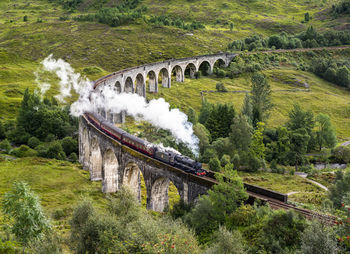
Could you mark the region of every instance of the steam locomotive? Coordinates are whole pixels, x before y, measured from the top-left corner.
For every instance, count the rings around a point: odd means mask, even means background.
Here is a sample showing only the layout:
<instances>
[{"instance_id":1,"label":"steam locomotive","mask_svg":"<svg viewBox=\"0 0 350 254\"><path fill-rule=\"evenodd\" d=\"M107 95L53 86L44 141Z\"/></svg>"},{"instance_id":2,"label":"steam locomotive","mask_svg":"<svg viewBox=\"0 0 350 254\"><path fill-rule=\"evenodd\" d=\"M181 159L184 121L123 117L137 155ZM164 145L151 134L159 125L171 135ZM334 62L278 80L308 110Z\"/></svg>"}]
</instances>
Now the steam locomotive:
<instances>
[{"instance_id":1,"label":"steam locomotive","mask_svg":"<svg viewBox=\"0 0 350 254\"><path fill-rule=\"evenodd\" d=\"M128 146L144 154L154 158L162 162L183 170L184 172L194 174L199 176L203 176L207 175L207 171L202 168L202 164L193 160L190 158L174 152L155 145L139 138L121 129L110 123L100 116L94 113L88 112L84 114L88 121L101 131L107 135L123 144Z\"/></svg>"}]
</instances>

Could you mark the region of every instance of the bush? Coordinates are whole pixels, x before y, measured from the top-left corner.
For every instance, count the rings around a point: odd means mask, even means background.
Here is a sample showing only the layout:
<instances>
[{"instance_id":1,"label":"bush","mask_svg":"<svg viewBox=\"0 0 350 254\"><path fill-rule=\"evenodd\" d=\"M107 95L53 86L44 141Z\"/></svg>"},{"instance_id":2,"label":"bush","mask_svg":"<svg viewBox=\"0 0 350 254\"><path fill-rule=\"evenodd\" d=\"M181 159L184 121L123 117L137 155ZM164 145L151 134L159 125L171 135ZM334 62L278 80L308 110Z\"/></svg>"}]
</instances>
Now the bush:
<instances>
[{"instance_id":1,"label":"bush","mask_svg":"<svg viewBox=\"0 0 350 254\"><path fill-rule=\"evenodd\" d=\"M246 253L245 251L244 244L244 240L240 232L236 230L231 232L229 231L224 227L220 227L218 231L214 234L214 239L208 250L206 250L205 254L231 254L233 253L238 254L242 254Z\"/></svg>"},{"instance_id":2,"label":"bush","mask_svg":"<svg viewBox=\"0 0 350 254\"><path fill-rule=\"evenodd\" d=\"M23 18L23 21L26 22L28 21L28 16L26 14Z\"/></svg>"},{"instance_id":3,"label":"bush","mask_svg":"<svg viewBox=\"0 0 350 254\"><path fill-rule=\"evenodd\" d=\"M313 221L307 228L303 233L301 239L301 253L306 254L323 253L328 254L332 254L341 253L337 245L336 235L332 231L332 229L322 224L318 221Z\"/></svg>"},{"instance_id":4,"label":"bush","mask_svg":"<svg viewBox=\"0 0 350 254\"><path fill-rule=\"evenodd\" d=\"M332 155L336 158L338 162L343 163L350 163L350 149L349 147L339 146L334 149Z\"/></svg>"},{"instance_id":5,"label":"bush","mask_svg":"<svg viewBox=\"0 0 350 254\"><path fill-rule=\"evenodd\" d=\"M38 146L39 144L40 146L40 141L39 139L35 137L31 137L28 141L28 143L27 141L29 147L34 148Z\"/></svg>"},{"instance_id":6,"label":"bush","mask_svg":"<svg viewBox=\"0 0 350 254\"><path fill-rule=\"evenodd\" d=\"M61 142L62 147L66 155L68 156L73 153L78 153L78 144L77 140L72 138L73 137L67 136L69 137L65 137Z\"/></svg>"},{"instance_id":7,"label":"bush","mask_svg":"<svg viewBox=\"0 0 350 254\"><path fill-rule=\"evenodd\" d=\"M2 151L6 153L9 153L10 152L12 148L11 145L7 139L6 139L0 142L0 151Z\"/></svg>"},{"instance_id":8,"label":"bush","mask_svg":"<svg viewBox=\"0 0 350 254\"><path fill-rule=\"evenodd\" d=\"M228 91L224 85L223 83L217 83L216 86L216 90L219 92L228 92Z\"/></svg>"},{"instance_id":9,"label":"bush","mask_svg":"<svg viewBox=\"0 0 350 254\"><path fill-rule=\"evenodd\" d=\"M69 157L69 161L73 162L77 162L78 161L78 157L76 153L72 152L74 153L71 153Z\"/></svg>"},{"instance_id":10,"label":"bush","mask_svg":"<svg viewBox=\"0 0 350 254\"><path fill-rule=\"evenodd\" d=\"M198 71L194 73L194 77L197 79L199 79L201 77L201 73Z\"/></svg>"},{"instance_id":11,"label":"bush","mask_svg":"<svg viewBox=\"0 0 350 254\"><path fill-rule=\"evenodd\" d=\"M209 168L211 171L218 172L221 170L221 167L219 159L216 157L212 158L211 158L209 162Z\"/></svg>"},{"instance_id":12,"label":"bush","mask_svg":"<svg viewBox=\"0 0 350 254\"><path fill-rule=\"evenodd\" d=\"M62 147L60 143L61 142L56 141L54 142L52 142L49 146L46 155L48 158L52 158L60 160L65 160L66 157Z\"/></svg>"},{"instance_id":13,"label":"bush","mask_svg":"<svg viewBox=\"0 0 350 254\"><path fill-rule=\"evenodd\" d=\"M2 139L6 138L6 131L4 125L2 121L0 121L0 139Z\"/></svg>"},{"instance_id":14,"label":"bush","mask_svg":"<svg viewBox=\"0 0 350 254\"><path fill-rule=\"evenodd\" d=\"M212 158L216 157L216 153L214 149L210 148L206 149L201 157L201 161L204 163L209 163L209 162Z\"/></svg>"},{"instance_id":15,"label":"bush","mask_svg":"<svg viewBox=\"0 0 350 254\"><path fill-rule=\"evenodd\" d=\"M220 162L221 166L224 167L229 163L231 162L231 159L229 155L225 154L224 154L221 159Z\"/></svg>"},{"instance_id":16,"label":"bush","mask_svg":"<svg viewBox=\"0 0 350 254\"><path fill-rule=\"evenodd\" d=\"M47 157L48 145L44 144L42 144L36 147L35 146L35 150L38 152L38 156L41 157Z\"/></svg>"},{"instance_id":17,"label":"bush","mask_svg":"<svg viewBox=\"0 0 350 254\"><path fill-rule=\"evenodd\" d=\"M18 148L16 148L12 150L10 154L17 157L34 157L38 155L37 151L36 151L25 145L22 145Z\"/></svg>"}]
</instances>

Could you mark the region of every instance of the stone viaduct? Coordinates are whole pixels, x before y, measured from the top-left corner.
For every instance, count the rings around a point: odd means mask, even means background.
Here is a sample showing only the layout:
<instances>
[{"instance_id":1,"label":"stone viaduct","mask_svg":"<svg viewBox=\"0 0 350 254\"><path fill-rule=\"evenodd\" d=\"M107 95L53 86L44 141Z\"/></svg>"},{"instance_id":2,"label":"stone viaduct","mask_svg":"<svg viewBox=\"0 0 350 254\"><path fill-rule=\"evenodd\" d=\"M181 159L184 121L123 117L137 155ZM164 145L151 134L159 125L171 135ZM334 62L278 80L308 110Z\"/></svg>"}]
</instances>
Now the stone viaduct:
<instances>
[{"instance_id":1,"label":"stone viaduct","mask_svg":"<svg viewBox=\"0 0 350 254\"><path fill-rule=\"evenodd\" d=\"M207 179L183 172L183 171L137 152L113 139L106 135L93 125L82 115L79 124L79 159L82 164L84 169L90 171L90 177L92 181L102 181L102 191L106 193L111 192L115 192L120 189L123 185L127 185L135 194L140 201L141 197L141 174L143 175L147 192L147 208L157 211L163 211L168 204L168 188L171 181L175 185L181 198L185 202L193 202L198 196L207 192L214 182ZM172 75L177 82L184 82L185 76L185 72L190 78L194 78L196 72L200 70L208 73L212 73L215 65L218 64L228 66L236 54L221 53L220 54L200 56L188 58L166 60L162 62L154 63L126 69L108 75L98 80L94 84L95 92L99 92L99 89L105 85L112 86L116 93L126 92L127 93L136 93L146 98L146 92L154 93L158 92L158 83L167 88L171 88L171 81ZM111 122L124 122L125 114L110 114L100 109L100 114L107 120Z\"/></svg>"},{"instance_id":2,"label":"stone viaduct","mask_svg":"<svg viewBox=\"0 0 350 254\"><path fill-rule=\"evenodd\" d=\"M125 185L129 187L135 194L140 201L141 199L141 172L143 174L147 192L147 208L156 211L163 211L168 204L168 191L169 183L172 182L176 187L181 198L185 202L193 202L199 195L204 194L214 183L197 176L186 173L179 169L170 166L136 151L128 147L121 144L117 141L106 135L93 125L82 115L79 122L79 159L84 169L90 171L90 179L93 181L102 181L102 190L104 193L115 192Z\"/></svg>"},{"instance_id":3,"label":"stone viaduct","mask_svg":"<svg viewBox=\"0 0 350 254\"><path fill-rule=\"evenodd\" d=\"M114 87L115 91L118 93L124 92L129 93L136 93L146 98L146 93L158 93L158 84L170 89L172 77L178 82L184 82L185 78L185 72L190 78L194 78L196 72L200 70L208 73L209 74L213 72L214 66L219 65L228 66L236 54L228 53L220 53L218 54L208 55L177 59L172 59L161 62L153 63L125 69L111 74L101 78L95 82L94 86L98 92L99 87L106 85ZM107 115L108 119L114 122L124 122L125 114Z\"/></svg>"}]
</instances>

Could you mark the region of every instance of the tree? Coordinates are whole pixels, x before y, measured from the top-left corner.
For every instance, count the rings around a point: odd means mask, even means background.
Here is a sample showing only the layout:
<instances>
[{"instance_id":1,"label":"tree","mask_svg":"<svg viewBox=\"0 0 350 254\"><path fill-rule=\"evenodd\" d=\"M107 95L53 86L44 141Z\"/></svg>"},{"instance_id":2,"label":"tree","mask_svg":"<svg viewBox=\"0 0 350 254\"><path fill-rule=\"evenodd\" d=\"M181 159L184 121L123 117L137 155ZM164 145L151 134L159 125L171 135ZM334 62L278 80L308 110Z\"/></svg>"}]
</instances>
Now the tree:
<instances>
[{"instance_id":1,"label":"tree","mask_svg":"<svg viewBox=\"0 0 350 254\"><path fill-rule=\"evenodd\" d=\"M328 196L329 194L329 198L333 203L335 208L340 208L344 197L346 196L349 191L350 193L350 172L348 169L344 174L342 171L338 171L335 183L330 186Z\"/></svg>"},{"instance_id":2,"label":"tree","mask_svg":"<svg viewBox=\"0 0 350 254\"><path fill-rule=\"evenodd\" d=\"M252 107L251 98L249 94L250 93L246 93L243 104L241 110L241 114L245 116L249 124L253 125L253 111Z\"/></svg>"},{"instance_id":3,"label":"tree","mask_svg":"<svg viewBox=\"0 0 350 254\"><path fill-rule=\"evenodd\" d=\"M309 22L310 18L310 14L307 12L306 14L305 12L304 18L305 22Z\"/></svg>"},{"instance_id":4,"label":"tree","mask_svg":"<svg viewBox=\"0 0 350 254\"><path fill-rule=\"evenodd\" d=\"M72 153L78 153L78 144L77 140L72 138L73 137L67 136L69 137L65 137L61 142L62 147L66 155L67 156L68 156Z\"/></svg>"},{"instance_id":5,"label":"tree","mask_svg":"<svg viewBox=\"0 0 350 254\"><path fill-rule=\"evenodd\" d=\"M299 104L294 104L292 109L289 113L289 119L287 123L287 128L290 130L296 130L302 128L304 128L307 132L310 137L314 126L315 122L314 121L314 116L312 112L313 111L305 111L301 108Z\"/></svg>"},{"instance_id":6,"label":"tree","mask_svg":"<svg viewBox=\"0 0 350 254\"><path fill-rule=\"evenodd\" d=\"M246 117L244 115L240 114L234 118L233 123L231 129L230 139L233 146L236 151L240 152L244 151L248 151L251 142L252 130L252 129L248 122Z\"/></svg>"},{"instance_id":7,"label":"tree","mask_svg":"<svg viewBox=\"0 0 350 254\"><path fill-rule=\"evenodd\" d=\"M342 86L350 89L350 73L349 69L345 66L343 66L339 68L337 72L337 80L336 78L337 84L338 84Z\"/></svg>"},{"instance_id":8,"label":"tree","mask_svg":"<svg viewBox=\"0 0 350 254\"><path fill-rule=\"evenodd\" d=\"M319 113L316 117L316 129L317 127L316 135L316 140L319 146L320 151L324 145L328 147L329 148L334 148L336 144L337 140L336 137L336 133L332 125L330 117L326 114Z\"/></svg>"},{"instance_id":9,"label":"tree","mask_svg":"<svg viewBox=\"0 0 350 254\"><path fill-rule=\"evenodd\" d=\"M231 232L229 231L224 227L219 227L219 229L214 235L214 240L210 246L205 252L207 254L241 254L246 253L244 247L244 241L242 236L240 232L236 230Z\"/></svg>"},{"instance_id":10,"label":"tree","mask_svg":"<svg viewBox=\"0 0 350 254\"><path fill-rule=\"evenodd\" d=\"M11 229L12 233L16 236L17 239L25 245L27 245L32 241L38 239L42 237L44 233L50 230L51 226L48 220L45 216L38 197L34 192L32 192L27 184L23 182L15 182L11 190L5 194L4 198L2 202L2 209L5 216L12 222Z\"/></svg>"},{"instance_id":11,"label":"tree","mask_svg":"<svg viewBox=\"0 0 350 254\"><path fill-rule=\"evenodd\" d=\"M271 90L270 86L265 77L263 74L254 74L251 79L252 83L251 97L253 122L253 126L255 127L258 122L263 122L267 120L269 116L269 112L273 105L271 101Z\"/></svg>"},{"instance_id":12,"label":"tree","mask_svg":"<svg viewBox=\"0 0 350 254\"><path fill-rule=\"evenodd\" d=\"M216 153L218 158L220 158L226 153L230 152L230 150L232 147L231 143L229 138L219 138L213 142L212 143L211 148L213 148L214 149Z\"/></svg>"},{"instance_id":13,"label":"tree","mask_svg":"<svg viewBox=\"0 0 350 254\"><path fill-rule=\"evenodd\" d=\"M211 135L213 141L214 141L219 138L224 138L229 136L232 123L235 116L235 111L233 105L225 104L216 104L211 111L207 120L205 124L205 126L209 131Z\"/></svg>"},{"instance_id":14,"label":"tree","mask_svg":"<svg viewBox=\"0 0 350 254\"><path fill-rule=\"evenodd\" d=\"M200 152L202 155L204 151L210 144L211 137L209 132L205 127L205 126L199 123L198 123L193 127L194 133L198 138L199 140L199 144Z\"/></svg>"},{"instance_id":15,"label":"tree","mask_svg":"<svg viewBox=\"0 0 350 254\"><path fill-rule=\"evenodd\" d=\"M28 145L30 148L34 148L36 147L40 144L40 140L39 139L35 137L31 137L28 141Z\"/></svg>"},{"instance_id":16,"label":"tree","mask_svg":"<svg viewBox=\"0 0 350 254\"><path fill-rule=\"evenodd\" d=\"M0 140L6 138L6 133L5 128L2 121L0 119Z\"/></svg>"},{"instance_id":17,"label":"tree","mask_svg":"<svg viewBox=\"0 0 350 254\"><path fill-rule=\"evenodd\" d=\"M3 139L5 140L0 141L0 150L5 151L3 152L8 153L10 152L12 148L11 145L7 139Z\"/></svg>"},{"instance_id":18,"label":"tree","mask_svg":"<svg viewBox=\"0 0 350 254\"><path fill-rule=\"evenodd\" d=\"M213 108L213 105L209 103L208 103L206 99L205 98L202 102L202 106L200 112L199 118L198 120L201 124L205 125Z\"/></svg>"},{"instance_id":19,"label":"tree","mask_svg":"<svg viewBox=\"0 0 350 254\"><path fill-rule=\"evenodd\" d=\"M195 110L191 107L190 106L187 112L188 120L190 122L194 125L197 123L197 115Z\"/></svg>"},{"instance_id":20,"label":"tree","mask_svg":"<svg viewBox=\"0 0 350 254\"><path fill-rule=\"evenodd\" d=\"M307 149L307 147L310 137L307 132L305 128L301 128L291 132L290 137L290 151L288 156L290 163L296 167L296 171L298 169L298 165L302 165L303 164L305 160L305 156Z\"/></svg>"},{"instance_id":21,"label":"tree","mask_svg":"<svg viewBox=\"0 0 350 254\"><path fill-rule=\"evenodd\" d=\"M225 222L226 216L236 210L238 206L248 198L248 195L245 190L242 179L238 176L237 171L233 170L233 164L227 164L221 174L217 174L216 177L218 184L214 185L213 188L208 191L208 195L201 196L193 209L185 216L185 220L189 225L193 227L202 240L202 242L208 241L211 233L217 229Z\"/></svg>"},{"instance_id":22,"label":"tree","mask_svg":"<svg viewBox=\"0 0 350 254\"><path fill-rule=\"evenodd\" d=\"M263 142L263 136L264 128L265 124L263 122L259 122L258 121L256 130L255 130L253 135L252 140L250 147L250 152L256 157L260 159L264 159L265 157L265 146Z\"/></svg>"},{"instance_id":23,"label":"tree","mask_svg":"<svg viewBox=\"0 0 350 254\"><path fill-rule=\"evenodd\" d=\"M301 235L306 227L305 219L302 215L298 214L291 210L287 211L282 210L278 210L271 215L265 223L262 229L261 242L268 254L269 253L295 253L295 250L300 246L301 240Z\"/></svg>"},{"instance_id":24,"label":"tree","mask_svg":"<svg viewBox=\"0 0 350 254\"><path fill-rule=\"evenodd\" d=\"M303 233L301 237L301 253L306 254L315 254L313 253L322 254L334 254L339 253L339 249L337 245L336 235L332 231L332 229L321 223L315 220L306 229Z\"/></svg>"},{"instance_id":25,"label":"tree","mask_svg":"<svg viewBox=\"0 0 350 254\"><path fill-rule=\"evenodd\" d=\"M212 171L216 172L220 172L221 166L219 159L215 156L215 157L210 159L209 164L209 169Z\"/></svg>"},{"instance_id":26,"label":"tree","mask_svg":"<svg viewBox=\"0 0 350 254\"><path fill-rule=\"evenodd\" d=\"M47 152L46 155L49 158L54 158L60 160L65 160L66 157L62 147L60 143L61 142L55 141L50 144Z\"/></svg>"}]
</instances>

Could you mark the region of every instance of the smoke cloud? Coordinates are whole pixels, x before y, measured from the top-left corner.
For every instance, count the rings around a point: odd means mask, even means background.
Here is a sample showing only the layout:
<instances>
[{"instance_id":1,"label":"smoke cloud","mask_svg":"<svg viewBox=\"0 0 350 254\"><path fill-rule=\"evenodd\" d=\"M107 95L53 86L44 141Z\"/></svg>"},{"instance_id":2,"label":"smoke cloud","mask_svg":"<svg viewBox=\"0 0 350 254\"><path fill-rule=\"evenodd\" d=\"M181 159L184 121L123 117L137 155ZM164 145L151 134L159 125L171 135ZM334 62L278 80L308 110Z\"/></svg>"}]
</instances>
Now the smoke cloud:
<instances>
[{"instance_id":1,"label":"smoke cloud","mask_svg":"<svg viewBox=\"0 0 350 254\"><path fill-rule=\"evenodd\" d=\"M165 129L170 131L177 141L181 141L188 145L195 154L198 154L198 139L194 134L192 124L188 122L187 115L182 112L178 109L170 109L170 105L163 98L151 100L148 104L143 97L136 94L128 93L122 93L118 94L113 86L101 86L94 90L91 82L74 71L70 64L61 59L56 60L50 55L42 61L43 69L50 72L55 73L60 80L59 84L60 94L55 96L59 101L64 103L67 97L71 97L73 91L80 97L71 106L70 111L73 116L79 116L88 111L92 111L97 112L98 109L104 109L105 112L112 113L119 113L123 111L137 120L144 120L159 128ZM40 83L38 78L37 78L40 89L43 95L51 86L47 83Z\"/></svg>"}]
</instances>

